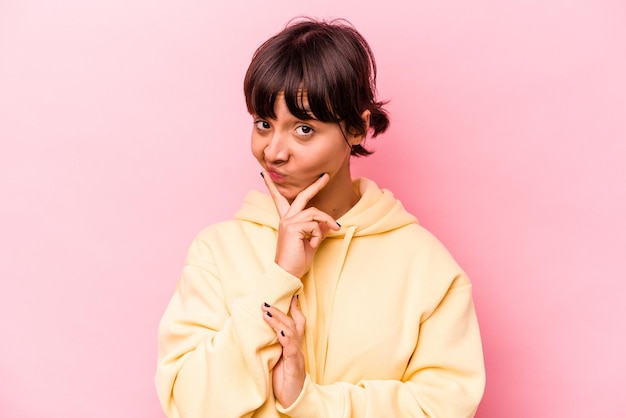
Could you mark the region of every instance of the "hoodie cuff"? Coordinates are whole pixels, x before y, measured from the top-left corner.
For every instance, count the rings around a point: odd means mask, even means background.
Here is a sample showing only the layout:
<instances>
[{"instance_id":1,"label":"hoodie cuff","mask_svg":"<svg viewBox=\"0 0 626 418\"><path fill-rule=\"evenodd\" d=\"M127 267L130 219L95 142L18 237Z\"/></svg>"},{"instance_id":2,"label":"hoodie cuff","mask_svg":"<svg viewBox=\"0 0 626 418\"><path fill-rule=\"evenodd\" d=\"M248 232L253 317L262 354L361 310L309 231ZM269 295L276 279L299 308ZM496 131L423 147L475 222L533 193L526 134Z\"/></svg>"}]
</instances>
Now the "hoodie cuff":
<instances>
[{"instance_id":1,"label":"hoodie cuff","mask_svg":"<svg viewBox=\"0 0 626 418\"><path fill-rule=\"evenodd\" d=\"M284 408L280 402L276 399L276 407L277 411L283 414L294 417L297 416L297 411L300 409L306 410L306 401L302 399L305 397L305 392L310 392L311 390L312 382L308 373L307 372L305 379L302 390L296 399L288 408ZM309 409L309 413L313 412Z\"/></svg>"},{"instance_id":2,"label":"hoodie cuff","mask_svg":"<svg viewBox=\"0 0 626 418\"><path fill-rule=\"evenodd\" d=\"M263 303L267 303L278 308L283 312L287 312L293 296L302 289L302 281L297 277L292 275L283 269L273 261L267 268L265 273L260 279L254 291L250 294L239 300L243 305L244 309L256 315L260 307Z\"/></svg>"},{"instance_id":3,"label":"hoodie cuff","mask_svg":"<svg viewBox=\"0 0 626 418\"><path fill-rule=\"evenodd\" d=\"M276 410L282 414L287 415L293 418L308 418L312 416L337 417L343 417L345 412L345 395L341 385L335 384L323 387L314 383L307 372L304 383L303 388L298 397L288 408L284 408L279 401L276 401Z\"/></svg>"},{"instance_id":4,"label":"hoodie cuff","mask_svg":"<svg viewBox=\"0 0 626 418\"><path fill-rule=\"evenodd\" d=\"M285 308L288 308L293 296L302 289L302 283L300 278L289 273L273 261L268 267L262 279L260 280L254 293L261 297L260 303L266 302L270 304L275 304L286 296L288 302Z\"/></svg>"}]
</instances>

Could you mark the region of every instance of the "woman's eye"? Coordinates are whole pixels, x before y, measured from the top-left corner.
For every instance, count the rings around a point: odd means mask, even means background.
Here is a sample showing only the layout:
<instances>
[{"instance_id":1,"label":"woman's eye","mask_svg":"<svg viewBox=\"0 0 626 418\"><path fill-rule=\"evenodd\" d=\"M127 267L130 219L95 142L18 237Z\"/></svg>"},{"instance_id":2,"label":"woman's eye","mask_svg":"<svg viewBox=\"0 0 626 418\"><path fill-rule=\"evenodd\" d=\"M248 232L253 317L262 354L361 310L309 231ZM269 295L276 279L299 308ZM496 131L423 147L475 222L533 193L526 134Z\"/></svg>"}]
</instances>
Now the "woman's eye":
<instances>
[{"instance_id":1,"label":"woman's eye","mask_svg":"<svg viewBox=\"0 0 626 418\"><path fill-rule=\"evenodd\" d=\"M301 125L296 128L296 131L299 135L304 136L310 136L313 132L313 128L307 125Z\"/></svg>"},{"instance_id":2,"label":"woman's eye","mask_svg":"<svg viewBox=\"0 0 626 418\"><path fill-rule=\"evenodd\" d=\"M262 130L266 130L270 129L270 124L266 121L262 120L258 120L254 122L254 123L257 129Z\"/></svg>"}]
</instances>

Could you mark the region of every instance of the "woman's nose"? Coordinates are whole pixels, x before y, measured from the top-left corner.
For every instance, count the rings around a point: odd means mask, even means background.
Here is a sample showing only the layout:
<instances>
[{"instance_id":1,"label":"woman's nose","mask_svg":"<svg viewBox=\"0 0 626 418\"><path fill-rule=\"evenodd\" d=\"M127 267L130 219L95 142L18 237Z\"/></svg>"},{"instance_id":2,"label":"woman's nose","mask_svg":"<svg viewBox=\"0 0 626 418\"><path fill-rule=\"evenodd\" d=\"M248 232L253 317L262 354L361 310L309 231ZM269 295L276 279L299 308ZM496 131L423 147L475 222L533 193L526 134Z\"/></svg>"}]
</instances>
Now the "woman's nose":
<instances>
[{"instance_id":1,"label":"woman's nose","mask_svg":"<svg viewBox=\"0 0 626 418\"><path fill-rule=\"evenodd\" d=\"M288 160L289 156L288 139L286 134L276 131L271 136L268 143L264 150L265 159L269 162L283 162Z\"/></svg>"}]
</instances>

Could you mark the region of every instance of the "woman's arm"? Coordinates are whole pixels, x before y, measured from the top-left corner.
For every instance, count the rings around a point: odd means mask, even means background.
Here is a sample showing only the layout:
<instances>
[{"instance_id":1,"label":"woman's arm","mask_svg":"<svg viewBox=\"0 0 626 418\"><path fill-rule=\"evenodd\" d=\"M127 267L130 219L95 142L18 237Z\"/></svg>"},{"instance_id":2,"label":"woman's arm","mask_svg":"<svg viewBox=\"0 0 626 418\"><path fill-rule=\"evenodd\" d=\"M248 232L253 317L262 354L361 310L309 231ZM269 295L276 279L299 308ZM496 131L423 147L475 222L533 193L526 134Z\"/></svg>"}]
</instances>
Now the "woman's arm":
<instances>
[{"instance_id":1,"label":"woman's arm","mask_svg":"<svg viewBox=\"0 0 626 418\"><path fill-rule=\"evenodd\" d=\"M281 348L276 342L276 336L272 329L263 321L260 307L264 301L287 311L292 296L302 287L300 280L286 272L272 262L259 282L259 286L249 294L236 300L229 307L222 292L222 286L208 244L201 239L196 239L189 251L187 262L174 295L162 319L159 329L159 356L156 377L157 391L163 408L169 418L188 418L213 416L226 417L238 417L250 415L272 397L269 372L281 356Z\"/></svg>"}]
</instances>

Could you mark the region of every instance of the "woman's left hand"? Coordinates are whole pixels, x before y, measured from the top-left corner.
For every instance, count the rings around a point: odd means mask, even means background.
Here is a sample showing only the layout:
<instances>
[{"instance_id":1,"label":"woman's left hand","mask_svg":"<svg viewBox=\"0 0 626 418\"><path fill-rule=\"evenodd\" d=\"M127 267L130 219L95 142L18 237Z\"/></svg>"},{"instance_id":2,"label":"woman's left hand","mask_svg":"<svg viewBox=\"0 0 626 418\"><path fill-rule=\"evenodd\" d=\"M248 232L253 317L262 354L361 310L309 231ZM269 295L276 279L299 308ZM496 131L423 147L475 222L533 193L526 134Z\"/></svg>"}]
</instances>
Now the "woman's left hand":
<instances>
[{"instance_id":1,"label":"woman's left hand","mask_svg":"<svg viewBox=\"0 0 626 418\"><path fill-rule=\"evenodd\" d=\"M265 305L262 308L266 322L272 327L277 334L278 340L282 347L282 355L273 370L273 389L275 397L283 407L287 408L297 399L303 387L306 374L303 354L301 344L304 333L306 319L300 309L297 298L293 296L290 307L290 316L273 307Z\"/></svg>"}]
</instances>

